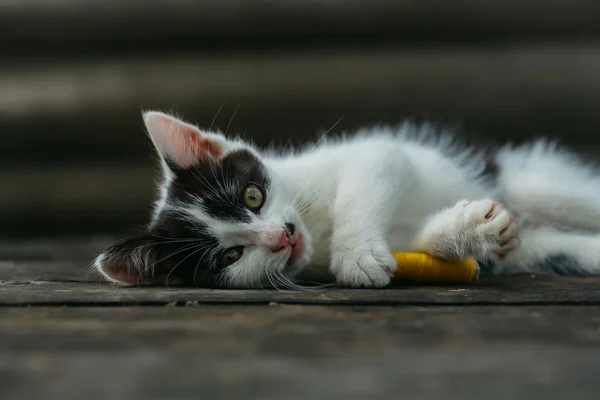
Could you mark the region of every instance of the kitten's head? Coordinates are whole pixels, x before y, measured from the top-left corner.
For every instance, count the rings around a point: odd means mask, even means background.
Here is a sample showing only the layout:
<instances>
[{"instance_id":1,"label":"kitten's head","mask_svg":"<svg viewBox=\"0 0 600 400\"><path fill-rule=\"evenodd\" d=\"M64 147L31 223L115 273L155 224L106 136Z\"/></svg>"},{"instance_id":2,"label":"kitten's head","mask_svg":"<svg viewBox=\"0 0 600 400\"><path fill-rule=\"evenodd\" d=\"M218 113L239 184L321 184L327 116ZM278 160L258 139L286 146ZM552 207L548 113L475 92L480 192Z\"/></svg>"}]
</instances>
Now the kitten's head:
<instances>
[{"instance_id":1,"label":"kitten's head","mask_svg":"<svg viewBox=\"0 0 600 400\"><path fill-rule=\"evenodd\" d=\"M211 287L232 287L245 288L267 286L292 286L291 281L310 260L312 253L311 239L295 205L295 198L275 171L262 161L260 155L248 145L240 140L232 141L219 134L206 132L173 117L159 112L146 112L143 116L147 131L161 159L164 175L159 199L155 206L152 220L146 233L116 243L97 257L95 266L108 280L129 284L178 284Z\"/></svg>"}]
</instances>

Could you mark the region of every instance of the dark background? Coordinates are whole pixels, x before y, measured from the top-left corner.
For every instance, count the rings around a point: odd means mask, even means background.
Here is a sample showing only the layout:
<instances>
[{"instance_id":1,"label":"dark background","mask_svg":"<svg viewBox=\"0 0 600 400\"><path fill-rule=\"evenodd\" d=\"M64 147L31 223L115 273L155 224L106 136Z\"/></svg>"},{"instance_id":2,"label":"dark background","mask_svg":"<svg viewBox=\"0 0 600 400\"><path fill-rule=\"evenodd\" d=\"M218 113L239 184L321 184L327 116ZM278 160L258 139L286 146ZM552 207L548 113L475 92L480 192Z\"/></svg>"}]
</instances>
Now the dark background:
<instances>
[{"instance_id":1,"label":"dark background","mask_svg":"<svg viewBox=\"0 0 600 400\"><path fill-rule=\"evenodd\" d=\"M103 234L119 235L146 220L154 193L154 155L143 132L140 109L173 111L206 128L224 104L213 126L234 133L245 133L261 144L299 142L316 137L343 117L332 134L366 125L428 119L457 130L473 141L520 141L541 135L557 137L573 148L595 155L600 142L600 0L363 0L217 0L211 1L83 0L1 1L0 5L0 236L19 237Z\"/></svg>"}]
</instances>

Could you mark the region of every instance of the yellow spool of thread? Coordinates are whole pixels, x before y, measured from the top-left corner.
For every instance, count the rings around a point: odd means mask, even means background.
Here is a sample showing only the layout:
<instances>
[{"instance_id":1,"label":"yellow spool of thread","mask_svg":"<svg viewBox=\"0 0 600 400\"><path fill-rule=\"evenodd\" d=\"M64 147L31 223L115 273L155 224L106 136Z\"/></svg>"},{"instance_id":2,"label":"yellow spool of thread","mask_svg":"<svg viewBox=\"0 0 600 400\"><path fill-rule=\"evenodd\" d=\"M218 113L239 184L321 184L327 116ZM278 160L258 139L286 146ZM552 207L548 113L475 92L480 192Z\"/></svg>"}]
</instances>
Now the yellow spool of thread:
<instances>
[{"instance_id":1,"label":"yellow spool of thread","mask_svg":"<svg viewBox=\"0 0 600 400\"><path fill-rule=\"evenodd\" d=\"M471 258L459 261L450 261L435 257L425 253L409 252L392 252L398 266L394 274L395 278L419 282L444 283L470 283L477 280L479 275L479 267L476 260Z\"/></svg>"}]
</instances>

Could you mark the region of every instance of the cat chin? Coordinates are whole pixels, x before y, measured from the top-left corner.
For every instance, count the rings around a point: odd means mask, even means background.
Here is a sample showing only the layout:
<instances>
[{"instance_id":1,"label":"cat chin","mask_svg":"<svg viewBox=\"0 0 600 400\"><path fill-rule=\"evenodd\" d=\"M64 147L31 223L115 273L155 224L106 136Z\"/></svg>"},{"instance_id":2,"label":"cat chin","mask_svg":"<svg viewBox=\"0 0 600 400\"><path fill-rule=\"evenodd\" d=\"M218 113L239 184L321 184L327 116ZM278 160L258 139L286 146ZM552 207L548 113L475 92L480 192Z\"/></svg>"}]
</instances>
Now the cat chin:
<instances>
[{"instance_id":1,"label":"cat chin","mask_svg":"<svg viewBox=\"0 0 600 400\"><path fill-rule=\"evenodd\" d=\"M284 275L292 279L296 278L305 268L309 265L312 254L312 252L309 254L305 251L302 256L290 264L286 265L283 270Z\"/></svg>"}]
</instances>

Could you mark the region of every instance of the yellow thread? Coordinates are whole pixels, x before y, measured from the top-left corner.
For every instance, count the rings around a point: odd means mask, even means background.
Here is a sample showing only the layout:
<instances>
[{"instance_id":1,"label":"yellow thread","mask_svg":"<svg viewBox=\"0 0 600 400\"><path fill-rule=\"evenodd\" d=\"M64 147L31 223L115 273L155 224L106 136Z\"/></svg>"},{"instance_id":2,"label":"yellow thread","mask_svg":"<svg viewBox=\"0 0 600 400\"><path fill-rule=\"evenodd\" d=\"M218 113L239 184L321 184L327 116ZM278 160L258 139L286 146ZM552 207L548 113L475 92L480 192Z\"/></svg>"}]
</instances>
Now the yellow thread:
<instances>
[{"instance_id":1,"label":"yellow thread","mask_svg":"<svg viewBox=\"0 0 600 400\"><path fill-rule=\"evenodd\" d=\"M459 261L450 261L435 257L426 253L412 252L391 252L398 266L394 274L395 278L416 282L427 283L470 283L478 280L479 268L476 260L471 258ZM334 283L329 283L309 281L302 281L299 283L309 283L324 287L338 286Z\"/></svg>"},{"instance_id":2,"label":"yellow thread","mask_svg":"<svg viewBox=\"0 0 600 400\"><path fill-rule=\"evenodd\" d=\"M419 282L458 283L468 283L478 280L479 268L475 259L467 259L459 261L450 261L438 258L425 253L399 252L392 252L398 266L394 274L396 278Z\"/></svg>"}]
</instances>

